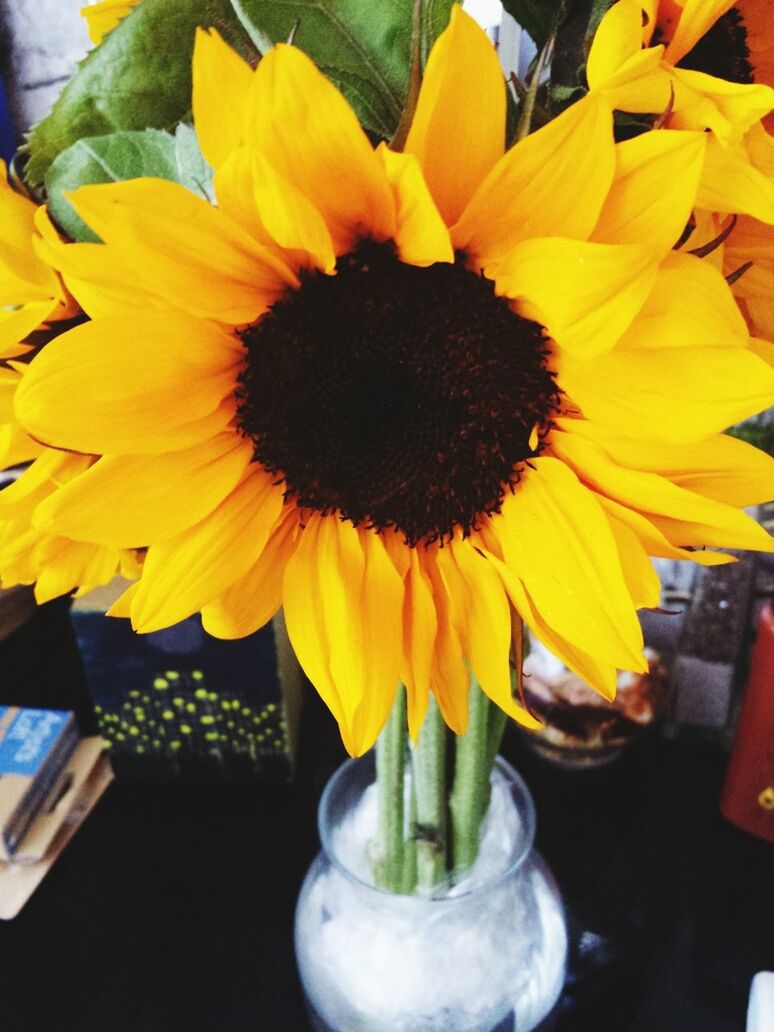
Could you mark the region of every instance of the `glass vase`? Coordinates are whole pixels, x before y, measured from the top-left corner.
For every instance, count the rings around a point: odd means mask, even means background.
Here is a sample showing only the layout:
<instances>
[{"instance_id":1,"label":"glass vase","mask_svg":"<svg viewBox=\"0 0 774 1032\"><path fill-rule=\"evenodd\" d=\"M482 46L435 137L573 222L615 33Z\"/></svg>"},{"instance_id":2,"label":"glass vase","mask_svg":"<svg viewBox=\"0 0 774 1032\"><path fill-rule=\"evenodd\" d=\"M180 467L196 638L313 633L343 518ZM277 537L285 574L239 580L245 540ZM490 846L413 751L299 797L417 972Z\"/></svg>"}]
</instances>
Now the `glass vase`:
<instances>
[{"instance_id":1,"label":"glass vase","mask_svg":"<svg viewBox=\"0 0 774 1032\"><path fill-rule=\"evenodd\" d=\"M490 806L482 830L481 850L473 868L457 883L428 895L396 895L374 886L370 864L377 832L375 765L371 755L344 763L329 781L319 806L320 851L304 881L296 911L296 956L313 1026L319 1032L528 1032L542 1021L555 1004L564 982L567 935L562 901L549 870L533 848L536 812L525 782L499 757L492 774Z\"/></svg>"}]
</instances>

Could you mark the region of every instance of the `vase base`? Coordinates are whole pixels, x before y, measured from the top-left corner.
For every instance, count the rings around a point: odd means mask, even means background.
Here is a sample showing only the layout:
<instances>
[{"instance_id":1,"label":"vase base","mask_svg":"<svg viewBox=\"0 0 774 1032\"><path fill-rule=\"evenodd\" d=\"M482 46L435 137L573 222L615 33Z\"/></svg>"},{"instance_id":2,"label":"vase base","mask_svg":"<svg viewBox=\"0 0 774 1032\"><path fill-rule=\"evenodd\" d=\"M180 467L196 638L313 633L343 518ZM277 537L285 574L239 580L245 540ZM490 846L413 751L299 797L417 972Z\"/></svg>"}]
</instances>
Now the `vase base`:
<instances>
[{"instance_id":1,"label":"vase base","mask_svg":"<svg viewBox=\"0 0 774 1032\"><path fill-rule=\"evenodd\" d=\"M324 1018L318 1013L307 998L306 1005L308 1014L313 1032L344 1032L344 1030L335 1028L326 1022ZM517 1028L515 1018L515 1013L511 1012L507 1017L486 1032L521 1032ZM356 1030L347 1030L347 1032L369 1032L367 1025L362 1025Z\"/></svg>"}]
</instances>

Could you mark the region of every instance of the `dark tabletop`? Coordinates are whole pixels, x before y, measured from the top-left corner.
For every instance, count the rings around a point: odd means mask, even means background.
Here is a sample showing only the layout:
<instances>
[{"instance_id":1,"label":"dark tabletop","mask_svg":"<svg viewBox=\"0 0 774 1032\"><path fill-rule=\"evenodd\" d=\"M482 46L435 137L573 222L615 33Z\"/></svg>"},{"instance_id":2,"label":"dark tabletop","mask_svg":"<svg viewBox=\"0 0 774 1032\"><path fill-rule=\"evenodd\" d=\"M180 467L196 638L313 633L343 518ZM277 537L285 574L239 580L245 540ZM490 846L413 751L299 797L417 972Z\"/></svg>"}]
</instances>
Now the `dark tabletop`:
<instances>
[{"instance_id":1,"label":"dark tabletop","mask_svg":"<svg viewBox=\"0 0 774 1032\"><path fill-rule=\"evenodd\" d=\"M0 924L0 1027L10 1032L304 1032L308 1029L293 956L293 911L300 884L317 847L315 807L326 779L344 757L331 719L313 694L305 707L297 778L292 785L159 785L114 783L16 920ZM664 741L654 734L609 768L579 773L560 772L530 754L514 731L506 737L503 752L525 778L536 800L539 846L563 890L571 919L572 954L567 989L546 1029L557 1032L742 1032L749 980L762 967L774 968L774 912L771 889L773 848L736 830L719 816L716 804L727 756L719 748ZM19 701L16 685L23 684L32 704L60 705L82 692L60 609L54 608L0 650L5 701Z\"/></svg>"}]
</instances>

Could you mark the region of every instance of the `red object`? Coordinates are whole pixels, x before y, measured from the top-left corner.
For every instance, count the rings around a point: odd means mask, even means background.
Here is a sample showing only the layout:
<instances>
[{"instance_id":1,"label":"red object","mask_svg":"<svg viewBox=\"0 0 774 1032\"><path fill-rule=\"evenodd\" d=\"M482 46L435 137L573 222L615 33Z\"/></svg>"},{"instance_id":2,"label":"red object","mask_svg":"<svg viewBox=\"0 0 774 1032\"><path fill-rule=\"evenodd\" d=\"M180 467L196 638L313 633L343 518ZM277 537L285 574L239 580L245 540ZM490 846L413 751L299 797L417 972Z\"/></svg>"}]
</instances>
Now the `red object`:
<instances>
[{"instance_id":1,"label":"red object","mask_svg":"<svg viewBox=\"0 0 774 1032\"><path fill-rule=\"evenodd\" d=\"M752 652L749 676L721 799L721 811L728 820L745 831L760 838L774 842L774 608L770 602L764 608L759 619L756 641Z\"/></svg>"}]
</instances>

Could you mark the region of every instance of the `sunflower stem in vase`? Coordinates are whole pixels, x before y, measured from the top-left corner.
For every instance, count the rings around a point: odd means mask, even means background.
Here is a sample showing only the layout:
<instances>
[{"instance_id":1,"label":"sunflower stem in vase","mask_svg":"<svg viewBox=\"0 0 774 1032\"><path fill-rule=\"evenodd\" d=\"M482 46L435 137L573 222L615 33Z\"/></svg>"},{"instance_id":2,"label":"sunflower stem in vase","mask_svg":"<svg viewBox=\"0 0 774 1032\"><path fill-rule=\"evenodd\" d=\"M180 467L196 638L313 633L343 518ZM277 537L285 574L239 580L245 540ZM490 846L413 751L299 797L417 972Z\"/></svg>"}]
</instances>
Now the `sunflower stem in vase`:
<instances>
[{"instance_id":1,"label":"sunflower stem in vase","mask_svg":"<svg viewBox=\"0 0 774 1032\"><path fill-rule=\"evenodd\" d=\"M478 855L481 827L489 802L491 769L497 749L491 757L490 732L490 702L473 678L470 688L468 726L466 732L456 738L454 781L450 801L452 836L452 866L457 876L473 866Z\"/></svg>"},{"instance_id":2,"label":"sunflower stem in vase","mask_svg":"<svg viewBox=\"0 0 774 1032\"><path fill-rule=\"evenodd\" d=\"M406 729L406 695L403 687L399 686L388 720L377 742L376 749L376 760L378 807L378 836L377 857L374 867L375 882L382 888L397 893L403 891L405 848L405 775L407 734Z\"/></svg>"},{"instance_id":3,"label":"sunflower stem in vase","mask_svg":"<svg viewBox=\"0 0 774 1032\"><path fill-rule=\"evenodd\" d=\"M448 872L448 804L446 784L447 730L438 706L431 696L427 714L421 728L417 741L412 750L412 785L416 798L416 818L412 831L416 842L417 864L417 882L420 890L429 890L446 880Z\"/></svg>"}]
</instances>

